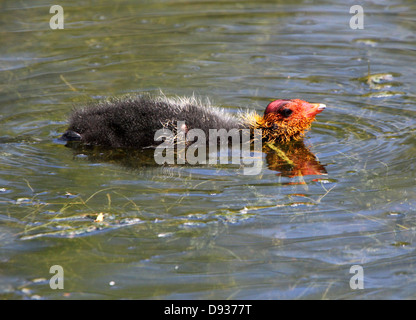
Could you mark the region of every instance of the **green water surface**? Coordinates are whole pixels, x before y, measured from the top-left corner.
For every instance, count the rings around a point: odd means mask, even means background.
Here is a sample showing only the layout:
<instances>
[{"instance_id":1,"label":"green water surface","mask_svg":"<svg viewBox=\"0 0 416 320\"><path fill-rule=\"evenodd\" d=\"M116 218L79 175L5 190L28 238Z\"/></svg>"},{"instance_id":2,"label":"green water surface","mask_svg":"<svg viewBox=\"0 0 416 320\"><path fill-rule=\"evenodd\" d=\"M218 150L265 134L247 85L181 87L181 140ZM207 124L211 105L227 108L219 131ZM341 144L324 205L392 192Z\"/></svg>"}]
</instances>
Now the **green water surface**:
<instances>
[{"instance_id":1,"label":"green water surface","mask_svg":"<svg viewBox=\"0 0 416 320\"><path fill-rule=\"evenodd\" d=\"M72 1L64 3L64 29L50 29L50 1L5 1L0 3L0 299L392 299L416 299L416 160L416 32L416 8L413 0L363 1L364 29L350 29L350 8L357 1L172 1ZM327 109L318 116L304 142L328 173L319 175L290 176L272 165L273 154L259 154L265 160L260 174L252 176L242 174L239 165L160 166L147 164L149 153L134 154L129 158L68 148L56 140L66 129L66 119L74 106L111 96L144 92L156 93L161 90L168 95L196 95L204 97L234 113L247 108L262 113L268 102L278 98L296 98L327 104ZM61 265L64 271L64 289L51 289L49 285L52 265ZM352 265L362 266L364 273L364 289L351 289ZM93 221L103 212L103 222Z\"/></svg>"}]
</instances>

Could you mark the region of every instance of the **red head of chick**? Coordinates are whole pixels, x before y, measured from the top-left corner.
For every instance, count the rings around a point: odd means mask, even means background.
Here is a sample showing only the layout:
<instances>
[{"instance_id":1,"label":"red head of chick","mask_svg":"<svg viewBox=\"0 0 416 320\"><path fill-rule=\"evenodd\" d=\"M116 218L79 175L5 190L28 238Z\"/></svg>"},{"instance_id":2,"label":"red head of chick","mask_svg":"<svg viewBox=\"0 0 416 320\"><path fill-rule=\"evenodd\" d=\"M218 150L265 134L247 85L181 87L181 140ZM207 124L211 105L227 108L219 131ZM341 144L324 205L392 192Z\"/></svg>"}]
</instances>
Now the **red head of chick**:
<instances>
[{"instance_id":1,"label":"red head of chick","mask_svg":"<svg viewBox=\"0 0 416 320\"><path fill-rule=\"evenodd\" d=\"M246 115L245 120L252 129L261 129L264 141L271 143L282 143L299 140L304 136L305 131L309 129L317 114L323 111L327 107L323 104L315 103L311 103L298 99L293 99L291 100L275 100L268 105L263 116L253 113Z\"/></svg>"}]
</instances>

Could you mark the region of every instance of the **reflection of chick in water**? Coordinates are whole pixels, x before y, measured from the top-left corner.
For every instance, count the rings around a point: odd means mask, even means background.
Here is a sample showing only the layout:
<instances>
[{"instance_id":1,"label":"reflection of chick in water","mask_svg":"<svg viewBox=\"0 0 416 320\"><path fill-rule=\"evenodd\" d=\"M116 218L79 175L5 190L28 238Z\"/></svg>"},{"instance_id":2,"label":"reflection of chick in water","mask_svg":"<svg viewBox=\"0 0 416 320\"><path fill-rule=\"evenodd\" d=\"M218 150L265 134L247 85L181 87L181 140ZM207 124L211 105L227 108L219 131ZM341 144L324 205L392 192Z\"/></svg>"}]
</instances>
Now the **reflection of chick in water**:
<instances>
[{"instance_id":1,"label":"reflection of chick in water","mask_svg":"<svg viewBox=\"0 0 416 320\"><path fill-rule=\"evenodd\" d=\"M322 175L327 173L325 167L317 160L315 155L305 146L303 142L278 145L266 144L263 149L266 154L267 167L271 170L280 172L277 175L288 177L315 175Z\"/></svg>"},{"instance_id":2,"label":"reflection of chick in water","mask_svg":"<svg viewBox=\"0 0 416 320\"><path fill-rule=\"evenodd\" d=\"M326 174L325 167L318 161L313 153L300 141L295 143L275 145L273 144L265 144L262 151L266 153L266 164L269 170L277 171L280 176L290 177L312 175L321 175ZM131 169L138 169L146 167L153 167L158 166L154 159L154 150L150 149L126 149L120 148L114 149L108 148L104 149L99 147L87 146L77 143L71 143L66 146L74 148L75 154L82 154L87 156L89 161L96 162L107 162L122 166Z\"/></svg>"}]
</instances>

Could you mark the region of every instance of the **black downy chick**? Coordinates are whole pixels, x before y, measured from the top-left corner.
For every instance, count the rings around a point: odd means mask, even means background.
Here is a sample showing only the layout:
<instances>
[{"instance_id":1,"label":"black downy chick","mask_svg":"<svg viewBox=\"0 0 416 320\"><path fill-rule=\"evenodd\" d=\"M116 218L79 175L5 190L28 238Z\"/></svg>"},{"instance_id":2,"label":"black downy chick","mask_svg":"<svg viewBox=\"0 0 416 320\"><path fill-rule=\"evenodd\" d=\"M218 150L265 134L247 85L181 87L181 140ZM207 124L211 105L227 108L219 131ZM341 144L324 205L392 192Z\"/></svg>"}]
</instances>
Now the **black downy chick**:
<instances>
[{"instance_id":1,"label":"black downy chick","mask_svg":"<svg viewBox=\"0 0 416 320\"><path fill-rule=\"evenodd\" d=\"M236 116L226 112L222 109L213 107L208 103L204 104L194 97L186 98L168 98L163 95L155 97L148 95L140 95L121 98L115 98L97 103L74 111L70 117L68 130L59 139L66 141L79 141L83 144L119 148L142 148L155 146L154 136L157 130L166 128L171 130L175 129L178 121L184 121L186 128L180 128L186 132L192 129L202 129L208 138L210 129L224 129L228 131L232 129L263 129L263 139L269 142L285 143L291 140L300 140L313 121L318 113L325 109L325 104L312 104L298 99L290 100L275 100L268 105L263 116L259 115L255 112L240 113Z\"/></svg>"}]
</instances>

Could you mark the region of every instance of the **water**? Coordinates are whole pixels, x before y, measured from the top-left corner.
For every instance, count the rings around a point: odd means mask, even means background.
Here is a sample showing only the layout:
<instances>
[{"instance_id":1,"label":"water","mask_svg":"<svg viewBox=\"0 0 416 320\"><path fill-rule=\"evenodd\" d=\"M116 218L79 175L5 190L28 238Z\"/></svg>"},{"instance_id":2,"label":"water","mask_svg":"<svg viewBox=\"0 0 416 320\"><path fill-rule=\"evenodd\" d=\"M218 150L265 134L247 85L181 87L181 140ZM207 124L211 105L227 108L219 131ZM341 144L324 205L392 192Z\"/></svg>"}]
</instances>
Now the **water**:
<instances>
[{"instance_id":1,"label":"water","mask_svg":"<svg viewBox=\"0 0 416 320\"><path fill-rule=\"evenodd\" d=\"M64 5L65 15L64 30L50 30L49 1L3 1L0 7L0 297L4 299L201 299L399 299L416 297L415 269L416 147L415 6L412 0L368 1L364 4L364 31L349 28L351 1L241 1L120 1L116 3L103 0L92 5L79 1ZM242 175L239 165L157 166L151 164L152 154L147 152L120 155L116 153L67 148L55 140L66 129L66 119L72 108L88 101L126 93L157 92L161 89L166 94L206 96L232 113L248 108L262 112L269 101L276 98L297 98L326 104L328 108L317 117L301 148L300 159L312 153L318 173L300 176L286 171L272 151L263 153L263 169L258 176ZM64 268L64 290L53 290L49 287L50 269L55 264ZM364 289L350 289L350 268L354 265L362 266L364 273ZM103 222L93 221L103 212Z\"/></svg>"}]
</instances>

